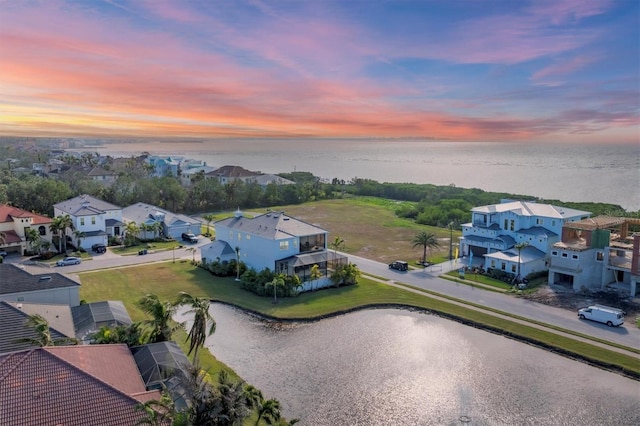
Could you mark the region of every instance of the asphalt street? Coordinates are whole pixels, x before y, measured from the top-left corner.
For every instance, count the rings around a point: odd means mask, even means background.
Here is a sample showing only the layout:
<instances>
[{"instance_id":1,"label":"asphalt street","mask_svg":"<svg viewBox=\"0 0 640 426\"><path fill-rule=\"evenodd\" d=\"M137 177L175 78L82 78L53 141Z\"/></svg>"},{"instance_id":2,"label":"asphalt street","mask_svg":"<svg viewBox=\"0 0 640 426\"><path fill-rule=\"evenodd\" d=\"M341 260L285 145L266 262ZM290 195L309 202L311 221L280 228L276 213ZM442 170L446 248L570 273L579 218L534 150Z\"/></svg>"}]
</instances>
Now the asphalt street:
<instances>
[{"instance_id":1,"label":"asphalt street","mask_svg":"<svg viewBox=\"0 0 640 426\"><path fill-rule=\"evenodd\" d=\"M628 318L626 323L620 327L608 327L603 324L578 319L576 312L530 301L510 295L488 291L480 288L454 282L438 277L443 273L462 266L454 261L421 269L413 269L407 272L391 271L386 264L345 253L351 263L355 263L364 273L385 278L394 282L406 284L430 290L438 293L517 315L526 318L557 326L635 348L640 348L640 331L633 322L635 318ZM146 263L200 259L198 249L194 252L188 249L200 247L209 243L209 239L201 237L197 244L183 246L174 250L161 251L144 255L118 255L109 251L104 254L97 255L91 260L85 260L81 264L61 267L52 267L40 265L33 265L21 258L9 256L6 260L13 263L22 263L30 273L41 274L48 269L67 275L77 281L79 272L129 266Z\"/></svg>"}]
</instances>

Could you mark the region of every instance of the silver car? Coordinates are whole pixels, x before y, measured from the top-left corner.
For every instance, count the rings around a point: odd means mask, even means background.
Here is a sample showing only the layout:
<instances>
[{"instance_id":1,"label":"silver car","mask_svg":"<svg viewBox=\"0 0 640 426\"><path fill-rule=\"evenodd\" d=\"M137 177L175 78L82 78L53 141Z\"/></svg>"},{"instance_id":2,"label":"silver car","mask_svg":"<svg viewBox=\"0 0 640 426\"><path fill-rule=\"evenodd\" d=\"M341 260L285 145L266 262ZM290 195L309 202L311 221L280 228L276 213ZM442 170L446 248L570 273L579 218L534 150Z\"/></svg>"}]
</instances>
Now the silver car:
<instances>
[{"instance_id":1,"label":"silver car","mask_svg":"<svg viewBox=\"0 0 640 426\"><path fill-rule=\"evenodd\" d=\"M67 257L63 259L56 262L56 266L58 266L77 265L81 263L81 258L77 257Z\"/></svg>"}]
</instances>

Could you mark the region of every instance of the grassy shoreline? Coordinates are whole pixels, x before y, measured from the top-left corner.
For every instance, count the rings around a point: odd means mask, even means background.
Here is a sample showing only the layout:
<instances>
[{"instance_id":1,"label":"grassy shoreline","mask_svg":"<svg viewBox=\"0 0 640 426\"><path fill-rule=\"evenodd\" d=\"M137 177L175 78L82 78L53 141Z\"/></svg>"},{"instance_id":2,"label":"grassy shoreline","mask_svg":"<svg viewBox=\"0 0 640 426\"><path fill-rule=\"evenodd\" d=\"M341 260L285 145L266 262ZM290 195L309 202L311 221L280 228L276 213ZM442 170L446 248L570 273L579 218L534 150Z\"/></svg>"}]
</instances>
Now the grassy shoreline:
<instances>
[{"instance_id":1,"label":"grassy shoreline","mask_svg":"<svg viewBox=\"0 0 640 426\"><path fill-rule=\"evenodd\" d=\"M425 311L546 349L635 379L640 381L640 359L532 326L522 324L492 315L488 311L482 312L431 297L427 294L396 287L366 277L362 278L359 285L306 293L294 298L282 299L278 305L271 304L271 299L257 296L242 290L232 278L217 278L187 262L181 261L85 273L81 274L81 298L88 301L103 300L122 300L134 321L144 319L144 315L134 303L145 293L156 293L161 299L173 300L180 291L186 291L195 296L207 297L213 301L235 306L243 310L265 318L281 321L313 321L362 309L389 307ZM229 368L213 358L200 361L213 372Z\"/></svg>"}]
</instances>

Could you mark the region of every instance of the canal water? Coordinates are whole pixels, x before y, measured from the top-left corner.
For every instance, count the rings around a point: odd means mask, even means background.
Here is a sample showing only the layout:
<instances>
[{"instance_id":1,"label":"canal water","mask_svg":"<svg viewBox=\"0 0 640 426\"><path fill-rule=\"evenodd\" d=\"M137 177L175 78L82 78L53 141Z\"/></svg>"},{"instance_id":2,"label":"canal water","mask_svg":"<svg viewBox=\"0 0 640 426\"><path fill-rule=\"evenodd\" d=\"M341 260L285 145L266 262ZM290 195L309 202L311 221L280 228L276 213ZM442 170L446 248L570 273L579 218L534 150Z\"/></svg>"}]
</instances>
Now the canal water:
<instances>
[{"instance_id":1,"label":"canal water","mask_svg":"<svg viewBox=\"0 0 640 426\"><path fill-rule=\"evenodd\" d=\"M509 339L429 314L395 309L379 309L356 312L311 323L296 324L265 321L224 305L212 303L211 312L217 323L216 333L208 338L206 345L217 358L231 367L248 382L262 390L266 397L280 400L287 418L299 418L302 425L585 425L640 425L640 382Z\"/></svg>"}]
</instances>

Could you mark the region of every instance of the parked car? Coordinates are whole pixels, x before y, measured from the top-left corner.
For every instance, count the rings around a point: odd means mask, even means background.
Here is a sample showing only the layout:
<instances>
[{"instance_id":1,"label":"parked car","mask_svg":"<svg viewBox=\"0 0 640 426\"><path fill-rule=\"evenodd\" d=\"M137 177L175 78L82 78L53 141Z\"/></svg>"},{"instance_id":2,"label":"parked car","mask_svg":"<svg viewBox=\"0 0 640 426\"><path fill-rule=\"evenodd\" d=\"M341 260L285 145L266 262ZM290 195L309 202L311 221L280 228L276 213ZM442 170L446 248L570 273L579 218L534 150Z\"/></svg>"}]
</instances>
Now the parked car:
<instances>
[{"instance_id":1,"label":"parked car","mask_svg":"<svg viewBox=\"0 0 640 426\"><path fill-rule=\"evenodd\" d=\"M56 266L79 265L82 261L81 258L77 257L67 257L63 259L56 262Z\"/></svg>"},{"instance_id":2,"label":"parked car","mask_svg":"<svg viewBox=\"0 0 640 426\"><path fill-rule=\"evenodd\" d=\"M182 240L191 243L197 243L198 241L197 237L192 233L183 233L182 236Z\"/></svg>"},{"instance_id":3,"label":"parked car","mask_svg":"<svg viewBox=\"0 0 640 426\"><path fill-rule=\"evenodd\" d=\"M603 323L609 326L621 326L624 322L624 312L619 309L601 305L592 305L578 310L578 317L581 319L587 319Z\"/></svg>"},{"instance_id":4,"label":"parked car","mask_svg":"<svg viewBox=\"0 0 640 426\"><path fill-rule=\"evenodd\" d=\"M92 246L92 250L97 253L105 253L107 250L106 246L103 244L93 244Z\"/></svg>"},{"instance_id":5,"label":"parked car","mask_svg":"<svg viewBox=\"0 0 640 426\"><path fill-rule=\"evenodd\" d=\"M8 253L4 250L1 250L0 253L0 257L4 258L7 257Z\"/></svg>"},{"instance_id":6,"label":"parked car","mask_svg":"<svg viewBox=\"0 0 640 426\"><path fill-rule=\"evenodd\" d=\"M404 261L395 261L390 264L389 265L389 269L394 269L400 271L408 271L408 263Z\"/></svg>"}]
</instances>

